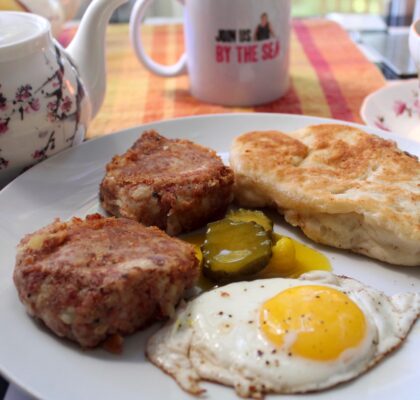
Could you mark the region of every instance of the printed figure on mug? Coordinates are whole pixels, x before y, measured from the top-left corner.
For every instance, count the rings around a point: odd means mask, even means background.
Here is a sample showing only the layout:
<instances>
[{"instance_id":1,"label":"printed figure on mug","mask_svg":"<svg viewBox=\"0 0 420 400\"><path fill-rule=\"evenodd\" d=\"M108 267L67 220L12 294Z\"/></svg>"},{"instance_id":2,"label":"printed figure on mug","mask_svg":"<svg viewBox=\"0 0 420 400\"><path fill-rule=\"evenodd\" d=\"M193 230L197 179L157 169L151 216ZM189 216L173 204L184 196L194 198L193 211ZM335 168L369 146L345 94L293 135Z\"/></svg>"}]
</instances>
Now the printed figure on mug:
<instances>
[{"instance_id":1,"label":"printed figure on mug","mask_svg":"<svg viewBox=\"0 0 420 400\"><path fill-rule=\"evenodd\" d=\"M215 58L217 63L228 63L235 61L240 64L245 63L256 63L261 60L271 60L277 57L280 53L281 46L272 28L268 18L268 14L265 12L260 15L260 22L257 26L252 36L252 29L220 29L216 36ZM269 40L270 39L277 39L263 44L255 43ZM242 43L235 46L230 46L237 43Z\"/></svg>"}]
</instances>

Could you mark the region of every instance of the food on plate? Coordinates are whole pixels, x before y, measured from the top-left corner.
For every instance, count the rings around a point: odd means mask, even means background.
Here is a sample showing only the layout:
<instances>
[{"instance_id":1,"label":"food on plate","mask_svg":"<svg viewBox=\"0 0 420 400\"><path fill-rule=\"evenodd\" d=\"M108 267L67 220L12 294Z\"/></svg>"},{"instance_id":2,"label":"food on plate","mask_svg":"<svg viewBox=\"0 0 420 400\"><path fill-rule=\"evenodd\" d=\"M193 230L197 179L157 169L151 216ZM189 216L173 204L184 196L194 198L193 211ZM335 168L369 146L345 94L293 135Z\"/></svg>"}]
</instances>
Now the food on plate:
<instances>
[{"instance_id":1,"label":"food on plate","mask_svg":"<svg viewBox=\"0 0 420 400\"><path fill-rule=\"evenodd\" d=\"M198 277L199 269L193 246L178 239L172 238L155 227L146 227L133 220L108 218L95 214L82 219L74 218L67 222L56 220L51 224L23 238L18 247L14 276L14 280L20 299L30 315L39 319L58 336L65 337L77 342L83 347L94 347L109 337L132 333L156 318L169 316L187 288L193 287Z\"/></svg>"},{"instance_id":2,"label":"food on plate","mask_svg":"<svg viewBox=\"0 0 420 400\"><path fill-rule=\"evenodd\" d=\"M420 266L420 164L416 157L398 149L395 143L364 132L356 128L342 125L325 124L313 126L288 134L275 131L251 132L237 137L233 143L230 156L230 162L235 174L235 196L240 205L245 207L276 207L289 223L300 228L308 237L317 242L352 251L393 264L412 266Z\"/></svg>"},{"instance_id":3,"label":"food on plate","mask_svg":"<svg viewBox=\"0 0 420 400\"><path fill-rule=\"evenodd\" d=\"M262 226L265 230L271 234L273 231L273 223L262 211L258 210L252 210L240 208L236 210L231 210L227 213L226 217L233 221L254 222Z\"/></svg>"},{"instance_id":4,"label":"food on plate","mask_svg":"<svg viewBox=\"0 0 420 400\"><path fill-rule=\"evenodd\" d=\"M106 174L100 186L100 198L103 208L111 214L136 220L146 225L155 225L172 235L193 230L223 216L232 198L232 188L234 179L232 170L224 164L214 151L187 140L168 139L153 131L148 131L143 134L123 156L115 156L106 168Z\"/></svg>"},{"instance_id":5,"label":"food on plate","mask_svg":"<svg viewBox=\"0 0 420 400\"><path fill-rule=\"evenodd\" d=\"M264 268L270 260L272 251L272 242L269 233L260 225L253 222L249 222L233 221L227 218L208 224L205 240L201 248L203 256L203 274L213 281L222 283L240 279L245 279L253 275Z\"/></svg>"},{"instance_id":6,"label":"food on plate","mask_svg":"<svg viewBox=\"0 0 420 400\"><path fill-rule=\"evenodd\" d=\"M299 279L273 279L234 283L203 294L184 306L179 308L174 318L149 339L146 351L148 357L154 364L173 377L185 391L197 395L204 392L199 381L206 380L234 387L239 396L259 398L266 393L300 393L324 389L355 378L372 367L403 342L420 311L420 294L406 293L388 296L355 280L322 271L314 271L304 275Z\"/></svg>"}]
</instances>

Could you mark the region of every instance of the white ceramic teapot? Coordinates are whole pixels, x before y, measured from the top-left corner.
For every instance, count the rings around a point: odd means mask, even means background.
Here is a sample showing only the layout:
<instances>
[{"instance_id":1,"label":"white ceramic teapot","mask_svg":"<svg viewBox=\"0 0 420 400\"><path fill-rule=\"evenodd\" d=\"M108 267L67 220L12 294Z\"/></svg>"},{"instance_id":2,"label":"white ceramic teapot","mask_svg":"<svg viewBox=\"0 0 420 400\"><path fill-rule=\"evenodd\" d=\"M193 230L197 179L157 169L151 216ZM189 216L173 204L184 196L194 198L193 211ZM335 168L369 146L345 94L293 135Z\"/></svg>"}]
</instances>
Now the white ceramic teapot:
<instances>
[{"instance_id":1,"label":"white ceramic teapot","mask_svg":"<svg viewBox=\"0 0 420 400\"><path fill-rule=\"evenodd\" d=\"M64 22L73 18L76 14L81 5L82 0L0 0L0 11L24 11L29 12L43 16L50 21L52 32L55 37L61 32ZM84 3L91 0L83 0Z\"/></svg>"},{"instance_id":2,"label":"white ceramic teapot","mask_svg":"<svg viewBox=\"0 0 420 400\"><path fill-rule=\"evenodd\" d=\"M27 167L83 140L88 123L97 113L103 101L106 85L105 56L105 35L106 27L113 11L128 0L94 0L87 10L75 37L69 47L65 50L51 37L50 23L44 18L33 14L16 12L0 12L0 188L19 174Z\"/></svg>"}]
</instances>

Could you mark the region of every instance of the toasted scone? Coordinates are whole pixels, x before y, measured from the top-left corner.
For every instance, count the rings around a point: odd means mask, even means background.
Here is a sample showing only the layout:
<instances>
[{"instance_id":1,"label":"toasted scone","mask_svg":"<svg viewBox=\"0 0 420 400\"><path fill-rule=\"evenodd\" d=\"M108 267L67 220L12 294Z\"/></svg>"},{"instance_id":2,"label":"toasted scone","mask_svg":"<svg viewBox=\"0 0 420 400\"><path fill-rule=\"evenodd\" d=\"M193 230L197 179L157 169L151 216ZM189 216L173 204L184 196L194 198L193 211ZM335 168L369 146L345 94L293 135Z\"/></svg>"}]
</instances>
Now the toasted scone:
<instances>
[{"instance_id":1,"label":"toasted scone","mask_svg":"<svg viewBox=\"0 0 420 400\"><path fill-rule=\"evenodd\" d=\"M230 162L235 174L235 197L240 206L253 207L274 206L283 214L287 222L302 229L305 234L314 241L363 254L392 264L412 266L420 265L420 164L417 158L398 149L396 144L352 127L342 125L324 124L309 127L289 134L273 131L247 133L236 138L231 149Z\"/></svg>"}]
</instances>

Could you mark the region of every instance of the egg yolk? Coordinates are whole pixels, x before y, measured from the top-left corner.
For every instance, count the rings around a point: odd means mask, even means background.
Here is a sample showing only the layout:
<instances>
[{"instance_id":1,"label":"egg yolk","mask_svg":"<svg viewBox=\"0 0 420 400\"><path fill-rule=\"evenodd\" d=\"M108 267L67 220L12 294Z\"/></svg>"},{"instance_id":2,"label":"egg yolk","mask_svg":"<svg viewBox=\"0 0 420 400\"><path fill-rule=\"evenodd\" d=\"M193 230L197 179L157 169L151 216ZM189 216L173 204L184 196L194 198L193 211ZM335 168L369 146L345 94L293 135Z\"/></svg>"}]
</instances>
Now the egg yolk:
<instances>
[{"instance_id":1,"label":"egg yolk","mask_svg":"<svg viewBox=\"0 0 420 400\"><path fill-rule=\"evenodd\" d=\"M327 257L321 253L303 244L288 237L283 236L273 233L273 239L274 243L272 257L268 264L263 270L258 273L258 278L288 277L297 278L302 274L314 270L321 270L332 271L331 265Z\"/></svg>"},{"instance_id":2,"label":"egg yolk","mask_svg":"<svg viewBox=\"0 0 420 400\"><path fill-rule=\"evenodd\" d=\"M285 347L290 356L295 355L310 359L323 361L337 359L343 351L356 347L364 339L366 328L366 321L363 312L346 294L330 287L317 285L307 285L288 288L265 302L260 309L260 323L261 329L266 338L277 347Z\"/></svg>"}]
</instances>

